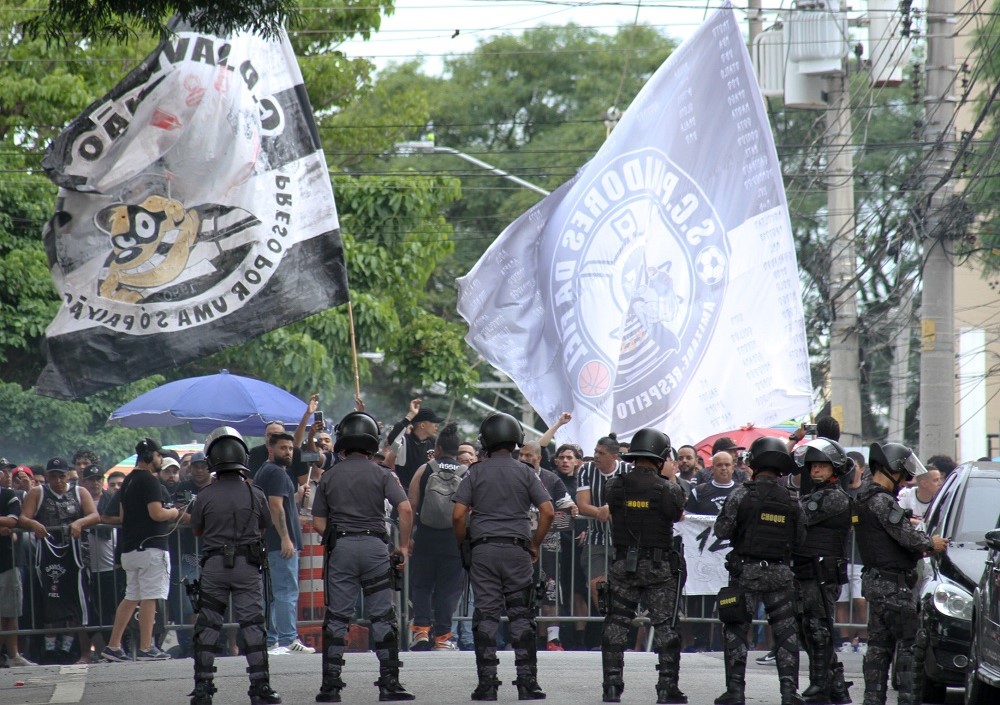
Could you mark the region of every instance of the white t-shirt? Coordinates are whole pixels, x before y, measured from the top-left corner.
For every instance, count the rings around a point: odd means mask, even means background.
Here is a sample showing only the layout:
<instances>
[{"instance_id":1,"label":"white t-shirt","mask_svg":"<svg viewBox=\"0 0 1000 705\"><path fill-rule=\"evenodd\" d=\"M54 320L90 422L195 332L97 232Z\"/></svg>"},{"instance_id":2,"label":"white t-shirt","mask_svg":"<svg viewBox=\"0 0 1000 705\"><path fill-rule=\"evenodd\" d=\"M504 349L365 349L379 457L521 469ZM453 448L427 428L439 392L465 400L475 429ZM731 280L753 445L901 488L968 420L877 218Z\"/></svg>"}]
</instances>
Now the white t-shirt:
<instances>
[{"instance_id":1,"label":"white t-shirt","mask_svg":"<svg viewBox=\"0 0 1000 705\"><path fill-rule=\"evenodd\" d=\"M908 509L912 511L914 518L922 518L926 513L932 500L925 503L920 501L917 497L917 490L916 486L912 486L901 489L898 496L898 503L904 510Z\"/></svg>"}]
</instances>

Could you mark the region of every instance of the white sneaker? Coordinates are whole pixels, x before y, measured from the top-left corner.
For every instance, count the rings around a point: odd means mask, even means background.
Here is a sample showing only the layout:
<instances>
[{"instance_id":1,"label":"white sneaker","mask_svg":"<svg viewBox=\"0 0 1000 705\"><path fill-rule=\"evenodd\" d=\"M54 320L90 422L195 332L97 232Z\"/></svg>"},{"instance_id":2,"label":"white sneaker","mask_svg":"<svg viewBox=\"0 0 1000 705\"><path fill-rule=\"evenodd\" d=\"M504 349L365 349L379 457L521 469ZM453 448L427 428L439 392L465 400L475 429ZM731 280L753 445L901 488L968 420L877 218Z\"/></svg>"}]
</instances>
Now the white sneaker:
<instances>
[{"instance_id":1,"label":"white sneaker","mask_svg":"<svg viewBox=\"0 0 1000 705\"><path fill-rule=\"evenodd\" d=\"M314 654L316 650L302 643L299 639L295 639L292 643L288 645L287 650L288 653L297 654Z\"/></svg>"},{"instance_id":2,"label":"white sneaker","mask_svg":"<svg viewBox=\"0 0 1000 705\"><path fill-rule=\"evenodd\" d=\"M268 650L268 654L271 656L277 656L286 655L290 653L287 647L277 645Z\"/></svg>"},{"instance_id":3,"label":"white sneaker","mask_svg":"<svg viewBox=\"0 0 1000 705\"><path fill-rule=\"evenodd\" d=\"M22 655L19 655L15 657L8 660L8 664L12 667L19 667L36 666L37 664L29 660Z\"/></svg>"}]
</instances>

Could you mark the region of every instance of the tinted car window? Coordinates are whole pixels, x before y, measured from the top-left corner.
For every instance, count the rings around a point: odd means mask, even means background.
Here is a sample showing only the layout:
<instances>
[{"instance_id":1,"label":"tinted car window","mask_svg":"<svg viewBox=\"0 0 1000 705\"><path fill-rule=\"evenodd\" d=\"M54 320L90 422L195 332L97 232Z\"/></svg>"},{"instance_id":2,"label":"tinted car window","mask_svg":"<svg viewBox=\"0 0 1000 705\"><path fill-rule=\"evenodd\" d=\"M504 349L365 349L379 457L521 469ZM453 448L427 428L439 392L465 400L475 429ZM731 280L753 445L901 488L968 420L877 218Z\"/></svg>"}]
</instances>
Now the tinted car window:
<instances>
[{"instance_id":1,"label":"tinted car window","mask_svg":"<svg viewBox=\"0 0 1000 705\"><path fill-rule=\"evenodd\" d=\"M953 513L951 539L956 542L975 542L983 544L986 532L998 527L1000 520L1000 479L980 477L971 477L967 483L959 511Z\"/></svg>"},{"instance_id":2,"label":"tinted car window","mask_svg":"<svg viewBox=\"0 0 1000 705\"><path fill-rule=\"evenodd\" d=\"M951 503L949 497L956 491L956 487L959 486L958 477L959 473L951 473L946 480L930 508L924 520L924 524L929 535L938 534L944 535L944 532L938 528L943 525L946 518L946 509Z\"/></svg>"}]
</instances>

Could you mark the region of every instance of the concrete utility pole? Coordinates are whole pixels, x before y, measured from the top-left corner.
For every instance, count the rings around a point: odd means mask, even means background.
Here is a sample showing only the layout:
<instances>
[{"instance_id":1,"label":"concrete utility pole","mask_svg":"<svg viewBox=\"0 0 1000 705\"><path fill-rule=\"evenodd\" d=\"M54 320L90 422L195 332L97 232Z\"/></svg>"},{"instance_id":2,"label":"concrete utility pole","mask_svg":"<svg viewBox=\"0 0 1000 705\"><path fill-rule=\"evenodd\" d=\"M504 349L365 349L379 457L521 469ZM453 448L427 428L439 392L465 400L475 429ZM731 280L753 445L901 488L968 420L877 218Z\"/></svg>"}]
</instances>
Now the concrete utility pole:
<instances>
[{"instance_id":1,"label":"concrete utility pole","mask_svg":"<svg viewBox=\"0 0 1000 705\"><path fill-rule=\"evenodd\" d=\"M833 298L830 343L831 414L841 423L841 443L850 446L861 445L862 439L857 298L858 288L856 281L857 267L855 248L855 206L853 186L853 159L851 137L851 116L849 96L845 77L841 75L829 76L825 144L827 154L828 228L832 251L831 290Z\"/></svg>"},{"instance_id":2,"label":"concrete utility pole","mask_svg":"<svg viewBox=\"0 0 1000 705\"><path fill-rule=\"evenodd\" d=\"M928 146L926 183L927 190L936 189L925 203L924 246L926 261L923 271L923 286L921 302L921 324L919 454L924 459L938 452L955 456L955 406L954 265L945 249L948 225L944 220L945 209L954 192L950 177L944 184L940 182L955 159L955 103L954 90L956 71L954 55L955 29L954 0L928 0L926 17L927 27L926 91L925 99L924 142Z\"/></svg>"}]
</instances>

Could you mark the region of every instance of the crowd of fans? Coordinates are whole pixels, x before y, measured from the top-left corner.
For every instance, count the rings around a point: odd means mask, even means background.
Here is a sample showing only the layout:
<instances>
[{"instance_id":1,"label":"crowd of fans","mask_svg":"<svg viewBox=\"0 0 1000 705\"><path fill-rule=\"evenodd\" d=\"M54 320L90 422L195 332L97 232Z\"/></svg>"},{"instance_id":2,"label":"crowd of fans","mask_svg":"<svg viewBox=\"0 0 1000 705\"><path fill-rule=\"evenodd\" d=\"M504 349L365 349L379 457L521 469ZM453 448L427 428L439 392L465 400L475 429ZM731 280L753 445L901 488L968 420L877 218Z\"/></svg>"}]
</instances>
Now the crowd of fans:
<instances>
[{"instance_id":1,"label":"crowd of fans","mask_svg":"<svg viewBox=\"0 0 1000 705\"><path fill-rule=\"evenodd\" d=\"M116 607L124 596L125 582L116 547L123 472L106 473L99 457L83 448L68 461L54 457L43 467L0 462L0 632L33 631L0 638L6 666L84 662L98 658L109 642ZM571 442L550 448L557 431L572 419L566 412L539 440L521 448L521 460L535 469L552 498L557 514L536 566L541 647L553 651L596 648L601 640L595 590L609 562L608 508L603 495L607 481L630 468L621 457L629 448L610 433L591 447ZM377 461L394 469L416 512L415 550L409 568L407 603L411 621L407 643L411 650L471 650L472 599L450 528L439 518L441 502L481 451L474 440L461 438L456 425L447 423L418 399L411 402L406 414L387 429ZM271 656L315 652L298 634L299 554L310 529L312 499L320 477L338 462L328 424L314 420L319 398L314 395L294 433L278 421L266 426L264 443L250 451L250 474L266 493L275 526L267 540L273 598L269 612L268 647ZM661 473L684 488L688 514L717 515L730 492L750 476L743 449L730 437L720 437L704 458L692 444L678 444ZM169 542L171 585L166 608L157 614L156 643L161 646L169 625L177 626L173 657L190 657L193 610L182 586L199 575L199 545L180 517ZM204 454L163 450L158 471L164 506L186 506L213 480ZM685 651L719 650L720 631L714 623L714 596L692 595L682 603L682 631ZM955 463L944 455L928 458L928 473L900 493L900 503L918 522ZM854 558L837 607L838 623L860 625L866 622L865 602L860 593L860 558ZM856 470L841 481L848 495L855 495L868 474L863 454L852 452ZM841 631L842 649L864 650L864 628L852 628ZM815 435L839 440L839 426L828 416L818 422ZM782 478L794 495L809 492L807 475ZM223 653L238 654L236 639L231 633L218 644ZM790 450L807 433L804 426L788 439ZM755 633L758 648L769 644L765 627ZM643 635L640 629L635 638L640 649Z\"/></svg>"}]
</instances>

